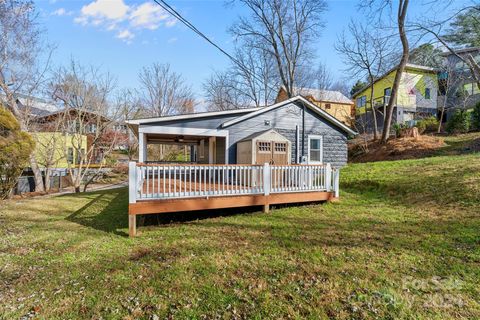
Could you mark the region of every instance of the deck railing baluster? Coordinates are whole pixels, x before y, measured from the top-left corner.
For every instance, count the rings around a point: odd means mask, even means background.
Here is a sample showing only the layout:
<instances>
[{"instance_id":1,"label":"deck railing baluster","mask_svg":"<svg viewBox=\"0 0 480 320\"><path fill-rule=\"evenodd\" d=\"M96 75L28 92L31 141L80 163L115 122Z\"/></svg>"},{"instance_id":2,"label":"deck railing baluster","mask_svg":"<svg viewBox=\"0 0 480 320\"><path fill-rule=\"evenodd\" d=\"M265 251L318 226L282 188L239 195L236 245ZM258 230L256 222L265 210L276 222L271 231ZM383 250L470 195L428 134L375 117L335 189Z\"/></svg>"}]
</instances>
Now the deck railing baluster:
<instances>
[{"instance_id":1,"label":"deck railing baluster","mask_svg":"<svg viewBox=\"0 0 480 320\"><path fill-rule=\"evenodd\" d=\"M264 165L217 165L213 164L201 165L160 165L138 164L136 168L138 185L136 193L139 200L144 199L184 198L202 196L245 195L263 193L265 184L264 177ZM338 169L332 168L330 164L322 165L270 165L270 193L307 192L311 191L334 192L338 195L338 181L339 173Z\"/></svg>"}]
</instances>

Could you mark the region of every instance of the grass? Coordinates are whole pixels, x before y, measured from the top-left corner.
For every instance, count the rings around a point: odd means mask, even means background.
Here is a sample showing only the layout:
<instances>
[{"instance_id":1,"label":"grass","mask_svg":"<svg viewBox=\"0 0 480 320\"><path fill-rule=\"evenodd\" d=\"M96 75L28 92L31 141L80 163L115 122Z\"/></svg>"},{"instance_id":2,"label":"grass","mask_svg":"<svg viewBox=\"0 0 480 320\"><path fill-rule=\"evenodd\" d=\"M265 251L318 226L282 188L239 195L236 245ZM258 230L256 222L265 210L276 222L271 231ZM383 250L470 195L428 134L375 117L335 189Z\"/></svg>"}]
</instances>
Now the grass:
<instances>
[{"instance_id":1,"label":"grass","mask_svg":"<svg viewBox=\"0 0 480 320\"><path fill-rule=\"evenodd\" d=\"M182 319L240 318L259 319L267 318L410 319L480 319L480 155L435 156L427 159L382 162L350 165L342 171L341 202L316 205L283 207L266 214L256 211L237 210L224 212L171 215L140 229L141 235L133 240L127 237L127 193L125 189L1 203L0 217L0 318L10 319L28 315L48 319L82 318L133 319L175 318Z\"/></svg>"},{"instance_id":2,"label":"grass","mask_svg":"<svg viewBox=\"0 0 480 320\"><path fill-rule=\"evenodd\" d=\"M451 135L444 137L445 147L440 148L434 155L450 155L465 154L472 153L472 151L478 152L480 149L480 132L472 132L467 134Z\"/></svg>"}]
</instances>

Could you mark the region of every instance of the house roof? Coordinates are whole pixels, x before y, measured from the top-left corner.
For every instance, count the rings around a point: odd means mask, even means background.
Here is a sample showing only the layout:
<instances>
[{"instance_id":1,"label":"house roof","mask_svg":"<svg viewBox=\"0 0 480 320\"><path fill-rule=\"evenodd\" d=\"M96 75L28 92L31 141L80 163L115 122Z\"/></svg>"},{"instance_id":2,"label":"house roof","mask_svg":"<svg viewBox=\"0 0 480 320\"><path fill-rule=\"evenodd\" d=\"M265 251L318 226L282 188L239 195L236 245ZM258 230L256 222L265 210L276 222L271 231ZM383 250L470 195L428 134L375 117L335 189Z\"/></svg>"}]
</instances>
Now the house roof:
<instances>
[{"instance_id":1,"label":"house roof","mask_svg":"<svg viewBox=\"0 0 480 320\"><path fill-rule=\"evenodd\" d=\"M254 108L250 108L227 110L223 111L203 112L185 114L170 116L156 117L136 119L127 120L126 123L132 125L137 125L158 122L174 121L181 120L197 118L202 118L215 117L223 115L228 115L232 114L232 115L252 112L261 109L259 106Z\"/></svg>"},{"instance_id":2,"label":"house roof","mask_svg":"<svg viewBox=\"0 0 480 320\"><path fill-rule=\"evenodd\" d=\"M312 103L302 96L299 95L280 102L270 106L261 108L259 110L251 112L247 114L226 122L222 124L222 128L225 128L237 123L275 109L290 103L299 102L303 104L318 115L345 132L354 135L358 134L349 127L341 122L340 121Z\"/></svg>"},{"instance_id":3,"label":"house roof","mask_svg":"<svg viewBox=\"0 0 480 320\"><path fill-rule=\"evenodd\" d=\"M320 101L333 102L335 103L354 104L352 100L351 100L339 91L329 90L317 89L309 88L295 87L293 92L297 95L301 95L307 97L312 96L315 100Z\"/></svg>"},{"instance_id":4,"label":"house roof","mask_svg":"<svg viewBox=\"0 0 480 320\"><path fill-rule=\"evenodd\" d=\"M467 48L463 48L453 49L455 52L455 53L460 54L470 52L478 52L480 51L480 47L471 47ZM446 51L440 54L443 56L449 56L453 54L449 51Z\"/></svg>"},{"instance_id":5,"label":"house roof","mask_svg":"<svg viewBox=\"0 0 480 320\"><path fill-rule=\"evenodd\" d=\"M417 70L431 72L435 72L435 73L439 71L438 69L426 66L419 65L410 63L405 64L405 70ZM398 66L395 66L383 74L382 76L375 79L374 83L375 83L381 80L387 76L394 71L398 69ZM367 89L370 85L371 84L367 84L352 95L353 99L354 98Z\"/></svg>"},{"instance_id":6,"label":"house roof","mask_svg":"<svg viewBox=\"0 0 480 320\"><path fill-rule=\"evenodd\" d=\"M48 121L48 119L52 118L58 115L66 114L67 111L71 113L73 112L80 111L78 110L80 109L72 108L63 108L63 109L56 110L58 111L48 113L43 115L39 115L36 119L36 121ZM95 112L84 110L80 110L84 115L91 115L94 117L101 117L102 120L106 122L112 120L107 117L103 115L99 114Z\"/></svg>"},{"instance_id":7,"label":"house roof","mask_svg":"<svg viewBox=\"0 0 480 320\"><path fill-rule=\"evenodd\" d=\"M37 117L38 116L44 116L49 114L58 110L57 106L43 99L19 93L16 93L16 101L17 105L21 112ZM5 98L5 94L0 94L0 101Z\"/></svg>"},{"instance_id":8,"label":"house roof","mask_svg":"<svg viewBox=\"0 0 480 320\"><path fill-rule=\"evenodd\" d=\"M312 103L305 98L299 95L267 107L262 107L243 109L209 112L204 112L192 114L187 114L172 116L127 120L126 123L132 127L136 127L143 124L171 121L177 121L188 120L196 118L201 118L216 117L224 115L238 115L233 119L220 124L223 129L234 124L271 110L272 110L292 102L300 102L329 122L348 134L356 135L357 133L349 127L341 122L340 121Z\"/></svg>"}]
</instances>

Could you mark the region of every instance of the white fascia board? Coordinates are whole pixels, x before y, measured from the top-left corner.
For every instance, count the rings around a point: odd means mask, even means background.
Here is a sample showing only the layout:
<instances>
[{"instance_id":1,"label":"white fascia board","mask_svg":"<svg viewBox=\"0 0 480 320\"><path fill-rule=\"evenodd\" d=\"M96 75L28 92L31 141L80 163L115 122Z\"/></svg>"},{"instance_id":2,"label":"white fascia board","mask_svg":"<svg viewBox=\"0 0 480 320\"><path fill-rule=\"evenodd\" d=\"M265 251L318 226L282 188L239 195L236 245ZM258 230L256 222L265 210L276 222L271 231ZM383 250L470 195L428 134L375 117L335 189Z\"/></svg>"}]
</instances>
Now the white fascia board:
<instances>
[{"instance_id":1,"label":"white fascia board","mask_svg":"<svg viewBox=\"0 0 480 320\"><path fill-rule=\"evenodd\" d=\"M227 137L229 131L227 130L208 129L196 128L173 127L151 126L144 127L140 124L138 132L148 134L168 134L183 135L206 136Z\"/></svg>"},{"instance_id":2,"label":"white fascia board","mask_svg":"<svg viewBox=\"0 0 480 320\"><path fill-rule=\"evenodd\" d=\"M240 109L221 111L207 112L192 114L187 114L175 116L170 116L150 118L140 119L134 119L125 121L127 124L138 125L150 123L154 122L158 122L173 121L190 119L195 118L212 117L231 114L244 113L253 112L258 110L262 108L255 107L257 108L250 108Z\"/></svg>"},{"instance_id":3,"label":"white fascia board","mask_svg":"<svg viewBox=\"0 0 480 320\"><path fill-rule=\"evenodd\" d=\"M291 98L272 105L268 107L264 107L256 111L226 122L222 124L223 129L224 128L232 125L245 120L256 116L287 104L296 100L301 96L297 96L292 98Z\"/></svg>"}]
</instances>

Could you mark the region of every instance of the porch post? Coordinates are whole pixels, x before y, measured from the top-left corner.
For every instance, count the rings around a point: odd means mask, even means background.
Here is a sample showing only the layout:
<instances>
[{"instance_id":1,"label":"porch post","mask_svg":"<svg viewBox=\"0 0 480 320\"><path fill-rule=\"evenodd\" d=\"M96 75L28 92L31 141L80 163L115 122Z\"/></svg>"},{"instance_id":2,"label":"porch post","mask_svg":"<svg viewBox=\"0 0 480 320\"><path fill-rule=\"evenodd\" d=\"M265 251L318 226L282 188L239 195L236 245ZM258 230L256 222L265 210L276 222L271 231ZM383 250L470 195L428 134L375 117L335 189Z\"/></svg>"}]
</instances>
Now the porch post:
<instances>
[{"instance_id":1,"label":"porch post","mask_svg":"<svg viewBox=\"0 0 480 320\"><path fill-rule=\"evenodd\" d=\"M216 148L216 137L209 137L208 146L208 151L209 149L208 156L208 163L211 164L215 164L216 162L215 156Z\"/></svg>"},{"instance_id":2,"label":"porch post","mask_svg":"<svg viewBox=\"0 0 480 320\"><path fill-rule=\"evenodd\" d=\"M139 157L139 162L142 163L146 161L147 161L147 143L146 134L141 132L139 134L139 144L138 149Z\"/></svg>"},{"instance_id":3,"label":"porch post","mask_svg":"<svg viewBox=\"0 0 480 320\"><path fill-rule=\"evenodd\" d=\"M136 203L137 193L137 171L136 162L129 162L129 171L128 169L129 175L129 206ZM133 238L136 234L136 216L135 214L131 214L129 209L129 236Z\"/></svg>"}]
</instances>

